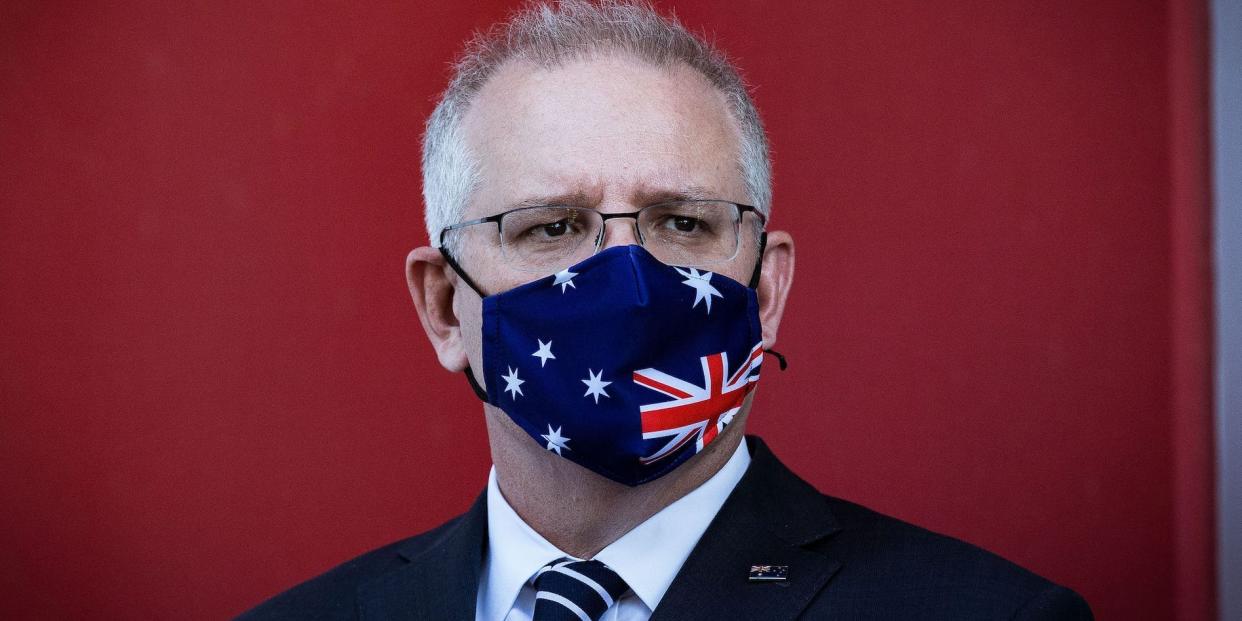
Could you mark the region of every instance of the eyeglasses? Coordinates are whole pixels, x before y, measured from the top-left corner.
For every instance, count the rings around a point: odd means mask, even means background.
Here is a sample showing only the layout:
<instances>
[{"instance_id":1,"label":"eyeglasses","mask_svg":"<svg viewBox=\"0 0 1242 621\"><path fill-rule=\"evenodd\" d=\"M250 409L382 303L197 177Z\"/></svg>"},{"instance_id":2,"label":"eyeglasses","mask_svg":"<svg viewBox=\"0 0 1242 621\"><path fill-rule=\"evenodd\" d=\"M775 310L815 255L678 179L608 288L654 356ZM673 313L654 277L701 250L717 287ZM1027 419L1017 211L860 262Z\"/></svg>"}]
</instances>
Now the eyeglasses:
<instances>
[{"instance_id":1,"label":"eyeglasses","mask_svg":"<svg viewBox=\"0 0 1242 621\"><path fill-rule=\"evenodd\" d=\"M520 208L487 217L455 224L442 229L439 242L442 249L458 252L468 243L485 243L498 247L507 266L525 272L553 274L597 253L603 244L606 221L617 218L634 218L637 241L655 257L666 264L688 267L702 267L731 260L738 253L741 222L745 213L750 212L758 218L761 230L767 219L755 207L719 200L682 200L649 205L635 212L623 213L604 213L588 208L561 206L540 206ZM484 239L468 239L477 235ZM496 227L482 226L495 223Z\"/></svg>"}]
</instances>

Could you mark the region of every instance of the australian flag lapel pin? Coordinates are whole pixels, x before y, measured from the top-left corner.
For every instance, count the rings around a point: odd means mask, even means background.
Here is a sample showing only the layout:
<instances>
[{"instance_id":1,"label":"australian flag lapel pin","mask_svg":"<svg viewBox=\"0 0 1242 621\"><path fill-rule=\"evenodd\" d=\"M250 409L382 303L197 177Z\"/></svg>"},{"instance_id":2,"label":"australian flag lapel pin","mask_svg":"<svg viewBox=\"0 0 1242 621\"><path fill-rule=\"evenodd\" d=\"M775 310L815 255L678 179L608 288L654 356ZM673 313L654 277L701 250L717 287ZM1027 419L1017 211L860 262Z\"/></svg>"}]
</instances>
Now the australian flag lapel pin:
<instances>
[{"instance_id":1,"label":"australian flag lapel pin","mask_svg":"<svg viewBox=\"0 0 1242 621\"><path fill-rule=\"evenodd\" d=\"M749 573L749 582L782 582L788 580L789 567L784 565L751 565Z\"/></svg>"}]
</instances>

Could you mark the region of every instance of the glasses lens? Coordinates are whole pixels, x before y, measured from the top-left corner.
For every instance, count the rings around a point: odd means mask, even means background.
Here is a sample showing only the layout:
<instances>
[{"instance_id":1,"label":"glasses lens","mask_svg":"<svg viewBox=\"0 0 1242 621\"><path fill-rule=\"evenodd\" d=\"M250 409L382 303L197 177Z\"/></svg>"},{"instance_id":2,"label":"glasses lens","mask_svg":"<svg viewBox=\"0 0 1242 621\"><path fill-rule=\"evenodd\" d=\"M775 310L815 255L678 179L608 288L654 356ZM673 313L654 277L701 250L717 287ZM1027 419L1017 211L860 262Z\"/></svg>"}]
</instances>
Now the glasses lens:
<instances>
[{"instance_id":1,"label":"glasses lens","mask_svg":"<svg viewBox=\"0 0 1242 621\"><path fill-rule=\"evenodd\" d=\"M686 266L699 266L729 260L735 255L738 247L738 208L731 203L704 201L689 201L652 205L642 210L639 216L639 225L644 237L644 244L649 252L664 263Z\"/></svg>"},{"instance_id":2,"label":"glasses lens","mask_svg":"<svg viewBox=\"0 0 1242 621\"><path fill-rule=\"evenodd\" d=\"M588 257L595 247L590 241L598 234L602 221L598 213L592 210L567 207L544 206L520 209L507 213L500 222L501 249L506 259L516 268L524 271L552 273Z\"/></svg>"}]
</instances>

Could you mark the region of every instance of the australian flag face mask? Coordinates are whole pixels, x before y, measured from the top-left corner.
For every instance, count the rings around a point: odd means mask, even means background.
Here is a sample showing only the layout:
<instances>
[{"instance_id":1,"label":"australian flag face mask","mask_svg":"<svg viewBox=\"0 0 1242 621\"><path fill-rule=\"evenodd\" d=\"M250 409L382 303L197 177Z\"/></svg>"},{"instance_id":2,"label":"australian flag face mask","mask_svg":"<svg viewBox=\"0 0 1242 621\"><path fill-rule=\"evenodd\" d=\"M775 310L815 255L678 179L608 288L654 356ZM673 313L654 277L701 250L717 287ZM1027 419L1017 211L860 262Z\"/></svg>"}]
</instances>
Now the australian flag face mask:
<instances>
[{"instance_id":1,"label":"australian flag face mask","mask_svg":"<svg viewBox=\"0 0 1242 621\"><path fill-rule=\"evenodd\" d=\"M540 446L612 480L631 486L654 480L686 462L716 438L738 413L758 379L763 352L756 291L752 288L710 271L664 265L639 245L609 248L559 273L483 299L483 373L486 401L500 408Z\"/></svg>"}]
</instances>

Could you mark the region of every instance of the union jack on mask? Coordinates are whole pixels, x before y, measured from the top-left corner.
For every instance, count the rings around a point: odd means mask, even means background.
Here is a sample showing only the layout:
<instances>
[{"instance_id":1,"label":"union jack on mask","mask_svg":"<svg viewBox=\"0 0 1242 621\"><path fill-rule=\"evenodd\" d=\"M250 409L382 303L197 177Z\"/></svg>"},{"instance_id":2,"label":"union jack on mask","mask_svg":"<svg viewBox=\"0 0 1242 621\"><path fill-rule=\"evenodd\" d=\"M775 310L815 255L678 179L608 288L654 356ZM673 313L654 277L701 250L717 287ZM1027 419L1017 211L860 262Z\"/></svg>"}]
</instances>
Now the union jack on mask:
<instances>
[{"instance_id":1,"label":"union jack on mask","mask_svg":"<svg viewBox=\"0 0 1242 621\"><path fill-rule=\"evenodd\" d=\"M501 409L540 446L614 481L633 486L661 477L700 452L732 421L757 383L763 354L756 291L722 275L702 270L665 265L637 245L610 248L556 274L483 299L483 375L487 401Z\"/></svg>"}]
</instances>

